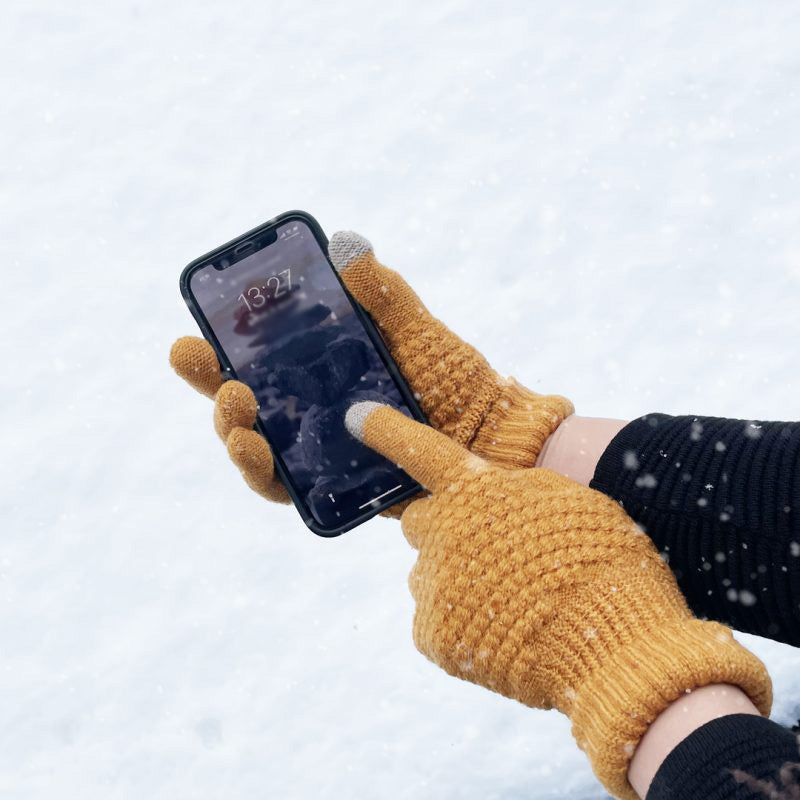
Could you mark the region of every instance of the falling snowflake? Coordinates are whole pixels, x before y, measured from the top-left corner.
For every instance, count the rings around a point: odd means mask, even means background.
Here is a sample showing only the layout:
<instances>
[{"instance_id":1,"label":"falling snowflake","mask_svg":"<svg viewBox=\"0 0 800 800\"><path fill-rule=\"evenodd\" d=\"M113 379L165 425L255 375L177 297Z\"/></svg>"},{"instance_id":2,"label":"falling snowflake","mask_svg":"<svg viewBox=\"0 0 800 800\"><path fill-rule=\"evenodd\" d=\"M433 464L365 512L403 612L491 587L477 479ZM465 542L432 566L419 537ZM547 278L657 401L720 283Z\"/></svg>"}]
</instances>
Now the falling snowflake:
<instances>
[{"instance_id":1,"label":"falling snowflake","mask_svg":"<svg viewBox=\"0 0 800 800\"><path fill-rule=\"evenodd\" d=\"M747 437L753 439L757 439L761 437L762 433L762 426L757 424L753 422L749 422L745 427L744 432Z\"/></svg>"},{"instance_id":2,"label":"falling snowflake","mask_svg":"<svg viewBox=\"0 0 800 800\"><path fill-rule=\"evenodd\" d=\"M745 606L749 607L755 605L757 599L755 595L751 592L745 589L739 592L738 598L740 603Z\"/></svg>"}]
</instances>

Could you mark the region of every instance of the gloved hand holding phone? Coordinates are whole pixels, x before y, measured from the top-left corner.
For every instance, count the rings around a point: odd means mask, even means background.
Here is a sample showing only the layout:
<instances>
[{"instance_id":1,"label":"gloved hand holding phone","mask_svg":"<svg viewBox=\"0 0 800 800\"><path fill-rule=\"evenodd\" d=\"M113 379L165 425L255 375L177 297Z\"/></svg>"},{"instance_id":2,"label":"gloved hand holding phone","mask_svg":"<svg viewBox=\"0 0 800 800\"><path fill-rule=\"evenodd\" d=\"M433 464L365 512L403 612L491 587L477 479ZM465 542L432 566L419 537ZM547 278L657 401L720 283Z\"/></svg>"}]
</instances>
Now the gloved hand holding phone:
<instances>
[{"instance_id":1,"label":"gloved hand holding phone","mask_svg":"<svg viewBox=\"0 0 800 800\"><path fill-rule=\"evenodd\" d=\"M370 244L361 236L348 232L335 233L329 244L329 256L351 294L374 320L392 356L433 427L494 464L508 467L532 467L546 439L574 409L566 397L540 395L498 375L478 351L461 340L429 312L401 276L378 262ZM268 443L253 429L258 407L252 390L239 381L222 381L220 365L211 345L204 338L188 336L175 341L169 358L176 372L194 388L215 401L214 425L249 486L270 501L289 502L289 495L276 476ZM388 511L395 516L402 510L402 503Z\"/></svg>"}]
</instances>

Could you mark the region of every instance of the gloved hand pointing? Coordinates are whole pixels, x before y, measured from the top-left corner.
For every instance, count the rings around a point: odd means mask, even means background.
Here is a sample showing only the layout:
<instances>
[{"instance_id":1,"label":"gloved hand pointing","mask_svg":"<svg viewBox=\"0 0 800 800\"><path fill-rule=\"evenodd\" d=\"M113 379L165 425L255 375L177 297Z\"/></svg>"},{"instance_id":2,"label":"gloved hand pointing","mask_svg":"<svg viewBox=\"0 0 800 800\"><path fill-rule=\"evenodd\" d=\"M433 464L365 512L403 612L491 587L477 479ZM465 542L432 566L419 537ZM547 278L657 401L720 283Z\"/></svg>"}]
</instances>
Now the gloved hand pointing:
<instances>
[{"instance_id":1,"label":"gloved hand pointing","mask_svg":"<svg viewBox=\"0 0 800 800\"><path fill-rule=\"evenodd\" d=\"M416 604L413 633L418 649L449 673L538 708L556 708L571 717L574 736L591 761L595 773L614 796L636 798L626 776L629 760L647 727L663 709L687 690L717 682L740 686L764 715L770 713L771 683L762 662L735 641L727 627L692 617L671 573L649 540L613 500L544 468L504 470L471 453L446 436L387 407L369 402L350 407L345 421L350 433L398 464L432 493L410 504L401 518L403 532L420 554L408 581Z\"/></svg>"}]
</instances>

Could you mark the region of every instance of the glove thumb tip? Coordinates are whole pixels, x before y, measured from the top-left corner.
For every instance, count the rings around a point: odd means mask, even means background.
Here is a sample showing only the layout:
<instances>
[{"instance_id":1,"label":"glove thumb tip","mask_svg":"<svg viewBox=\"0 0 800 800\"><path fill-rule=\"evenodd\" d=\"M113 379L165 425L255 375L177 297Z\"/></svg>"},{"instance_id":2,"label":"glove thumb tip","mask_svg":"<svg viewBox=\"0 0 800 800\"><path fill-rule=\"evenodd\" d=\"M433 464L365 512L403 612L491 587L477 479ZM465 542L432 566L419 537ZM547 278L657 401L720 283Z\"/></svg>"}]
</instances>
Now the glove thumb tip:
<instances>
[{"instance_id":1,"label":"glove thumb tip","mask_svg":"<svg viewBox=\"0 0 800 800\"><path fill-rule=\"evenodd\" d=\"M328 246L328 252L335 269L340 272L361 256L372 251L372 245L366 238L352 231L340 231L333 235Z\"/></svg>"}]
</instances>

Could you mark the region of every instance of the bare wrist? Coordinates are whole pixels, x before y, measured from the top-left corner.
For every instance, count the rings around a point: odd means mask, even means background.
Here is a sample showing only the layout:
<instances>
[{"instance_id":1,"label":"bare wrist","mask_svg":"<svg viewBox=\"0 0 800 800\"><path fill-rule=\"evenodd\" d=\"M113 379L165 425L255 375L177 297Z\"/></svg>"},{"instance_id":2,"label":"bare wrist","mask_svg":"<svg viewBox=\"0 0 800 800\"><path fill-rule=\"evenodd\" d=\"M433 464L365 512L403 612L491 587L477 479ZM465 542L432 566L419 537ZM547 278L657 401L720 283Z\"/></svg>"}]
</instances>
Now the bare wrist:
<instances>
[{"instance_id":1,"label":"bare wrist","mask_svg":"<svg viewBox=\"0 0 800 800\"><path fill-rule=\"evenodd\" d=\"M628 422L614 419L584 417L573 414L566 418L546 441L536 461L536 466L548 468L583 485L588 486L593 477L597 463L610 442Z\"/></svg>"},{"instance_id":2,"label":"bare wrist","mask_svg":"<svg viewBox=\"0 0 800 800\"><path fill-rule=\"evenodd\" d=\"M693 732L710 721L731 714L749 714L760 715L758 710L744 692L738 687L726 684L711 684L687 693L668 706L649 727L637 746L630 763L628 771L629 782L639 796L644 798L658 769L672 750Z\"/></svg>"}]
</instances>

